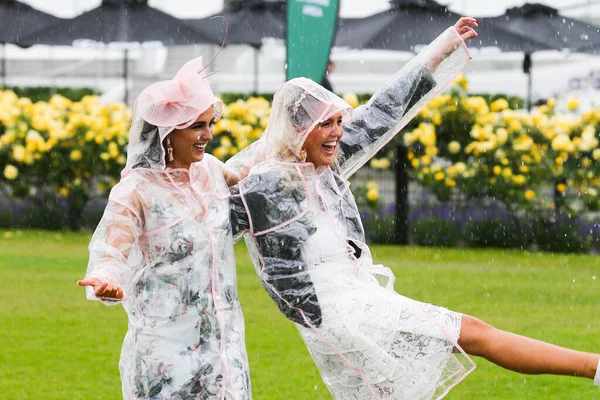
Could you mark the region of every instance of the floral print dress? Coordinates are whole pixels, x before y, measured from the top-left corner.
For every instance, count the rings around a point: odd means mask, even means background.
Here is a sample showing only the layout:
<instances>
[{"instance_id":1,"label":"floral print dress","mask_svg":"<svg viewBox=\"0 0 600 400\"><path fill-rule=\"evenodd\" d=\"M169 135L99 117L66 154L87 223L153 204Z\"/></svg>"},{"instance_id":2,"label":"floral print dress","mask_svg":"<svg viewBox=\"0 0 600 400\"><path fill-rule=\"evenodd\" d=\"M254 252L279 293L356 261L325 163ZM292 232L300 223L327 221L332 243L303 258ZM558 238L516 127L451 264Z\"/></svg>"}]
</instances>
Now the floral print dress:
<instances>
[{"instance_id":1,"label":"floral print dress","mask_svg":"<svg viewBox=\"0 0 600 400\"><path fill-rule=\"evenodd\" d=\"M86 278L109 279L123 287L125 297L122 302L129 319L128 329L122 348L120 366L124 399L181 400L251 400L250 378L244 339L244 322L236 288L235 262L229 218L229 192L222 173L222 164L214 157L205 154L204 160L191 166L189 170L161 168L133 168L112 190L107 208L90 244L90 261ZM94 300L93 292L88 289L88 296Z\"/></svg>"}]
</instances>

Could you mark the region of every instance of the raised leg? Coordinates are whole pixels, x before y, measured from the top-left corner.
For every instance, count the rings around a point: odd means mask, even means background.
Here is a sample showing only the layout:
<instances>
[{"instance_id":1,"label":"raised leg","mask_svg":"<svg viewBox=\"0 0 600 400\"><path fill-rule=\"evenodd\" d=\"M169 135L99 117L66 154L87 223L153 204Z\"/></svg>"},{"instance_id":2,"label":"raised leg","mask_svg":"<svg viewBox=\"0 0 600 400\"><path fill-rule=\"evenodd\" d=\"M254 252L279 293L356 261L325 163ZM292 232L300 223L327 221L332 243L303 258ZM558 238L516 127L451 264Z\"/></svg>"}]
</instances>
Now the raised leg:
<instances>
[{"instance_id":1,"label":"raised leg","mask_svg":"<svg viewBox=\"0 0 600 400\"><path fill-rule=\"evenodd\" d=\"M568 349L498 329L472 316L464 315L462 321L461 333L458 343L468 354L482 357L504 368L517 372L527 374L549 374L579 376L594 379L600 355Z\"/></svg>"}]
</instances>

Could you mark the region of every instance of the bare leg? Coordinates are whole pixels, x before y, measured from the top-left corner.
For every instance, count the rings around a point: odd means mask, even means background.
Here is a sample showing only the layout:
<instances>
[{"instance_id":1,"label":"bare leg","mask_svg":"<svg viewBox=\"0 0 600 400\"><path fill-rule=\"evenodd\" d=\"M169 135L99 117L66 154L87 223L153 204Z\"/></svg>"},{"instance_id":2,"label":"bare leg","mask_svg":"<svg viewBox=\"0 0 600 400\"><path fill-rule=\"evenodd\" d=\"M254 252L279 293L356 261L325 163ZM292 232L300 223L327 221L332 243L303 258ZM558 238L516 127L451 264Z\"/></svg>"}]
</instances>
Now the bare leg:
<instances>
[{"instance_id":1,"label":"bare leg","mask_svg":"<svg viewBox=\"0 0 600 400\"><path fill-rule=\"evenodd\" d=\"M528 374L544 374L567 375L594 378L600 357L600 355L572 350L497 329L472 316L464 315L462 321L461 333L458 343L468 354L482 357L502 367L516 372Z\"/></svg>"}]
</instances>

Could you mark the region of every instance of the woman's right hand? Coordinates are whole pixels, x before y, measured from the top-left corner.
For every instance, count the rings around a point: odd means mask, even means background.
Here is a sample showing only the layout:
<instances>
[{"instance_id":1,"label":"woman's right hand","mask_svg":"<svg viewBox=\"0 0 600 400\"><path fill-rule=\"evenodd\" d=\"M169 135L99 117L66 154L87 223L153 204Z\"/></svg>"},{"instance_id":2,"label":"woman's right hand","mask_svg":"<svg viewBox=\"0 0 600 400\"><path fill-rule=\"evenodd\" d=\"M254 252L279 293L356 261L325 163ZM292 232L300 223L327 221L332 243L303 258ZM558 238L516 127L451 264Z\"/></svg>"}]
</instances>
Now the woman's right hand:
<instances>
[{"instance_id":1,"label":"woman's right hand","mask_svg":"<svg viewBox=\"0 0 600 400\"><path fill-rule=\"evenodd\" d=\"M477 36L477 33L474 28L477 28L478 26L476 19L472 17L461 17L453 26L465 42L466 41L473 38Z\"/></svg>"},{"instance_id":2,"label":"woman's right hand","mask_svg":"<svg viewBox=\"0 0 600 400\"><path fill-rule=\"evenodd\" d=\"M438 50L437 56L433 57L425 61L425 66L430 72L434 72L444 59L445 59L465 42L470 39L477 37L477 33L474 28L478 27L476 19L471 17L462 17L451 27L459 34L460 38L456 37L452 40L447 41Z\"/></svg>"},{"instance_id":3,"label":"woman's right hand","mask_svg":"<svg viewBox=\"0 0 600 400\"><path fill-rule=\"evenodd\" d=\"M106 281L95 278L90 278L77 281L77 285L85 287L90 285L93 289L95 296L101 299L106 300L110 300L117 301L123 299L124 295L123 291L121 288L110 281Z\"/></svg>"}]
</instances>

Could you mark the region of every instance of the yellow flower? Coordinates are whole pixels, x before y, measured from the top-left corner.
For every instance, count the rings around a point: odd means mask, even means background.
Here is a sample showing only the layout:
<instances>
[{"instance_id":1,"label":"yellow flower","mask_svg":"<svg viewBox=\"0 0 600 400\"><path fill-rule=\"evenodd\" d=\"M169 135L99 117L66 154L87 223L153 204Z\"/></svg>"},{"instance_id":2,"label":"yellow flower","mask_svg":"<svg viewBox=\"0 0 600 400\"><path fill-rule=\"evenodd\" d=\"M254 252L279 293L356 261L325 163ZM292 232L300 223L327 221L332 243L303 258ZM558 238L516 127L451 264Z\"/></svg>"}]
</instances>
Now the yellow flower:
<instances>
[{"instance_id":1,"label":"yellow flower","mask_svg":"<svg viewBox=\"0 0 600 400\"><path fill-rule=\"evenodd\" d=\"M377 189L371 189L367 191L367 199L370 201L376 201L379 197L379 193Z\"/></svg>"},{"instance_id":2,"label":"yellow flower","mask_svg":"<svg viewBox=\"0 0 600 400\"><path fill-rule=\"evenodd\" d=\"M60 190L60 195L63 197L67 197L69 194L69 189L65 188L66 187L61 187Z\"/></svg>"},{"instance_id":3,"label":"yellow flower","mask_svg":"<svg viewBox=\"0 0 600 400\"><path fill-rule=\"evenodd\" d=\"M509 105L507 100L503 98L499 98L490 105L491 110L495 112L498 112L503 110L508 109Z\"/></svg>"},{"instance_id":4,"label":"yellow flower","mask_svg":"<svg viewBox=\"0 0 600 400\"><path fill-rule=\"evenodd\" d=\"M502 174L505 178L510 178L513 174L511 169L507 167L503 169Z\"/></svg>"},{"instance_id":5,"label":"yellow flower","mask_svg":"<svg viewBox=\"0 0 600 400\"><path fill-rule=\"evenodd\" d=\"M375 158L373 158L370 162L370 167L374 169L379 169L380 167L380 160Z\"/></svg>"},{"instance_id":6,"label":"yellow flower","mask_svg":"<svg viewBox=\"0 0 600 400\"><path fill-rule=\"evenodd\" d=\"M16 138L15 132L12 130L8 130L3 134L5 135L0 135L0 144L2 144L7 145L13 143Z\"/></svg>"},{"instance_id":7,"label":"yellow flower","mask_svg":"<svg viewBox=\"0 0 600 400\"><path fill-rule=\"evenodd\" d=\"M376 181L368 181L366 185L367 190L378 190L379 186Z\"/></svg>"},{"instance_id":8,"label":"yellow flower","mask_svg":"<svg viewBox=\"0 0 600 400\"><path fill-rule=\"evenodd\" d=\"M115 142L111 141L108 145L108 152L110 157L114 159L115 159L120 155L118 146Z\"/></svg>"},{"instance_id":9,"label":"yellow flower","mask_svg":"<svg viewBox=\"0 0 600 400\"><path fill-rule=\"evenodd\" d=\"M421 123L419 126L421 133L418 139L427 147L435 146L436 140L435 128L433 124L425 123Z\"/></svg>"},{"instance_id":10,"label":"yellow flower","mask_svg":"<svg viewBox=\"0 0 600 400\"><path fill-rule=\"evenodd\" d=\"M512 180L515 184L519 185L523 185L526 181L526 180L525 176L521 175L514 175L512 178Z\"/></svg>"},{"instance_id":11,"label":"yellow flower","mask_svg":"<svg viewBox=\"0 0 600 400\"><path fill-rule=\"evenodd\" d=\"M248 124L253 125L257 124L258 120L257 116L255 114L248 112L247 112L244 117L244 121Z\"/></svg>"},{"instance_id":12,"label":"yellow flower","mask_svg":"<svg viewBox=\"0 0 600 400\"><path fill-rule=\"evenodd\" d=\"M220 145L227 149L231 147L232 145L232 143L229 137L225 136L223 136L220 141Z\"/></svg>"},{"instance_id":13,"label":"yellow flower","mask_svg":"<svg viewBox=\"0 0 600 400\"><path fill-rule=\"evenodd\" d=\"M581 135L581 140L578 144L579 150L586 152L595 149L598 145L599 141L596 138L596 131L594 125L587 125L584 129Z\"/></svg>"},{"instance_id":14,"label":"yellow flower","mask_svg":"<svg viewBox=\"0 0 600 400\"><path fill-rule=\"evenodd\" d=\"M592 153L592 158L593 156L594 160L600 160L600 149L594 149Z\"/></svg>"},{"instance_id":15,"label":"yellow flower","mask_svg":"<svg viewBox=\"0 0 600 400\"><path fill-rule=\"evenodd\" d=\"M72 101L60 95L56 94L52 96L48 102L48 104L55 108L61 109L65 109L71 105Z\"/></svg>"},{"instance_id":16,"label":"yellow flower","mask_svg":"<svg viewBox=\"0 0 600 400\"><path fill-rule=\"evenodd\" d=\"M452 81L452 85L455 86L457 86L461 88L466 91L468 88L468 81L465 75L461 73Z\"/></svg>"},{"instance_id":17,"label":"yellow flower","mask_svg":"<svg viewBox=\"0 0 600 400\"><path fill-rule=\"evenodd\" d=\"M524 197L528 200L532 200L536 197L536 193L532 190L527 190L526 192L525 190Z\"/></svg>"},{"instance_id":18,"label":"yellow flower","mask_svg":"<svg viewBox=\"0 0 600 400\"><path fill-rule=\"evenodd\" d=\"M509 164L509 162L508 158L504 157L500 160L500 161L502 165L506 165L505 166Z\"/></svg>"},{"instance_id":19,"label":"yellow flower","mask_svg":"<svg viewBox=\"0 0 600 400\"><path fill-rule=\"evenodd\" d=\"M573 111L574 111L579 107L580 103L578 100L572 97L570 97L567 101L567 102L566 106L568 110Z\"/></svg>"},{"instance_id":20,"label":"yellow flower","mask_svg":"<svg viewBox=\"0 0 600 400\"><path fill-rule=\"evenodd\" d=\"M461 174L465 172L466 170L466 164L462 162L457 162L454 166L455 169L457 173Z\"/></svg>"},{"instance_id":21,"label":"yellow flower","mask_svg":"<svg viewBox=\"0 0 600 400\"><path fill-rule=\"evenodd\" d=\"M439 94L434 97L427 106L433 109L438 109L443 106L449 101L451 100L451 95L447 93L443 93L445 94Z\"/></svg>"},{"instance_id":22,"label":"yellow flower","mask_svg":"<svg viewBox=\"0 0 600 400\"><path fill-rule=\"evenodd\" d=\"M475 149L476 150L476 154L487 153L493 150L496 146L496 145L495 141L491 140L487 140L485 141L479 142Z\"/></svg>"},{"instance_id":23,"label":"yellow flower","mask_svg":"<svg viewBox=\"0 0 600 400\"><path fill-rule=\"evenodd\" d=\"M418 159L414 158L411 160L411 164L413 168L415 168L419 167L420 163Z\"/></svg>"},{"instance_id":24,"label":"yellow flower","mask_svg":"<svg viewBox=\"0 0 600 400\"><path fill-rule=\"evenodd\" d=\"M124 155L120 155L117 159L117 163L121 165L125 165L126 163L126 157Z\"/></svg>"},{"instance_id":25,"label":"yellow flower","mask_svg":"<svg viewBox=\"0 0 600 400\"><path fill-rule=\"evenodd\" d=\"M370 163L371 168L376 169L386 169L390 167L390 163L389 159L385 158L377 159L372 159Z\"/></svg>"},{"instance_id":26,"label":"yellow flower","mask_svg":"<svg viewBox=\"0 0 600 400\"><path fill-rule=\"evenodd\" d=\"M589 168L592 164L591 160L589 158L585 157L584 157L581 162L581 165L585 168Z\"/></svg>"},{"instance_id":27,"label":"yellow flower","mask_svg":"<svg viewBox=\"0 0 600 400\"><path fill-rule=\"evenodd\" d=\"M25 160L26 156L26 149L21 145L14 145L12 155L13 159L19 162L23 162Z\"/></svg>"},{"instance_id":28,"label":"yellow flower","mask_svg":"<svg viewBox=\"0 0 600 400\"><path fill-rule=\"evenodd\" d=\"M569 151L573 149L574 149L574 145L572 144L570 139L568 135L564 134L558 134L552 141L552 149L556 151Z\"/></svg>"},{"instance_id":29,"label":"yellow flower","mask_svg":"<svg viewBox=\"0 0 600 400\"><path fill-rule=\"evenodd\" d=\"M445 178L445 174L444 173L440 171L440 172L435 173L434 178L436 181L440 181L444 179Z\"/></svg>"},{"instance_id":30,"label":"yellow flower","mask_svg":"<svg viewBox=\"0 0 600 400\"><path fill-rule=\"evenodd\" d=\"M261 128L264 129L267 127L269 118L267 117L261 117L259 123Z\"/></svg>"},{"instance_id":31,"label":"yellow flower","mask_svg":"<svg viewBox=\"0 0 600 400\"><path fill-rule=\"evenodd\" d=\"M110 155L108 153L104 152L103 151L100 155L100 158L105 161L108 161L110 159Z\"/></svg>"},{"instance_id":32,"label":"yellow flower","mask_svg":"<svg viewBox=\"0 0 600 400\"><path fill-rule=\"evenodd\" d=\"M523 125L522 124L519 120L515 119L513 119L509 124L509 128L510 128L512 132L518 132L522 130L523 129Z\"/></svg>"},{"instance_id":33,"label":"yellow flower","mask_svg":"<svg viewBox=\"0 0 600 400\"><path fill-rule=\"evenodd\" d=\"M517 151L529 151L534 143L532 139L527 135L523 134L513 142L513 149Z\"/></svg>"},{"instance_id":34,"label":"yellow flower","mask_svg":"<svg viewBox=\"0 0 600 400\"><path fill-rule=\"evenodd\" d=\"M226 149L221 146L219 146L213 150L213 155L218 158L222 160L227 154L227 149Z\"/></svg>"},{"instance_id":35,"label":"yellow flower","mask_svg":"<svg viewBox=\"0 0 600 400\"><path fill-rule=\"evenodd\" d=\"M564 183L560 183L556 185L556 190L561 193L563 193L565 192L567 188L565 184Z\"/></svg>"},{"instance_id":36,"label":"yellow flower","mask_svg":"<svg viewBox=\"0 0 600 400\"><path fill-rule=\"evenodd\" d=\"M454 187L456 184L456 183L453 179L449 178L448 177L445 181L446 186L450 187Z\"/></svg>"},{"instance_id":37,"label":"yellow flower","mask_svg":"<svg viewBox=\"0 0 600 400\"><path fill-rule=\"evenodd\" d=\"M80 150L72 150L70 154L70 158L71 160L76 162L81 160L82 158L82 154Z\"/></svg>"},{"instance_id":38,"label":"yellow flower","mask_svg":"<svg viewBox=\"0 0 600 400\"><path fill-rule=\"evenodd\" d=\"M425 155L426 156L421 157L421 163L424 165L430 165L431 163L431 158L429 156Z\"/></svg>"},{"instance_id":39,"label":"yellow flower","mask_svg":"<svg viewBox=\"0 0 600 400\"><path fill-rule=\"evenodd\" d=\"M355 108L359 106L360 105L357 95L354 93L345 93L343 96L343 100L348 103L351 107Z\"/></svg>"},{"instance_id":40,"label":"yellow flower","mask_svg":"<svg viewBox=\"0 0 600 400\"><path fill-rule=\"evenodd\" d=\"M526 165L521 165L519 168L520 172L525 173L529 172L529 167Z\"/></svg>"},{"instance_id":41,"label":"yellow flower","mask_svg":"<svg viewBox=\"0 0 600 400\"><path fill-rule=\"evenodd\" d=\"M502 169L499 165L495 165L493 168L493 173L496 175L500 175L502 173Z\"/></svg>"},{"instance_id":42,"label":"yellow flower","mask_svg":"<svg viewBox=\"0 0 600 400\"><path fill-rule=\"evenodd\" d=\"M8 164L7 164L4 169L4 175L6 179L10 180L14 180L18 175L18 170L15 166Z\"/></svg>"},{"instance_id":43,"label":"yellow flower","mask_svg":"<svg viewBox=\"0 0 600 400\"><path fill-rule=\"evenodd\" d=\"M430 147L426 147L425 152L427 155L432 157L437 155L438 154L438 150L437 147L433 146L428 146Z\"/></svg>"},{"instance_id":44,"label":"yellow flower","mask_svg":"<svg viewBox=\"0 0 600 400\"><path fill-rule=\"evenodd\" d=\"M553 97L547 100L546 105L553 108L556 104L557 103L557 99Z\"/></svg>"},{"instance_id":45,"label":"yellow flower","mask_svg":"<svg viewBox=\"0 0 600 400\"><path fill-rule=\"evenodd\" d=\"M432 112L430 107L429 106L425 106L418 114L418 116L424 119L429 119L431 118L431 114Z\"/></svg>"},{"instance_id":46,"label":"yellow flower","mask_svg":"<svg viewBox=\"0 0 600 400\"><path fill-rule=\"evenodd\" d=\"M496 130L496 136L499 144L504 144L507 140L508 136L508 132L507 130L503 128L500 128Z\"/></svg>"},{"instance_id":47,"label":"yellow flower","mask_svg":"<svg viewBox=\"0 0 600 400\"><path fill-rule=\"evenodd\" d=\"M489 125L493 124L497 121L498 117L497 114L493 113L483 113L477 115L476 120L477 123L483 125Z\"/></svg>"},{"instance_id":48,"label":"yellow flower","mask_svg":"<svg viewBox=\"0 0 600 400\"><path fill-rule=\"evenodd\" d=\"M551 113L552 109L552 108L546 105L542 105L537 107L538 112L542 114L541 115L547 115ZM539 121L540 120L540 114L537 115L533 118L537 121Z\"/></svg>"},{"instance_id":49,"label":"yellow flower","mask_svg":"<svg viewBox=\"0 0 600 400\"><path fill-rule=\"evenodd\" d=\"M448 145L448 149L450 153L455 154L459 152L461 148L461 146L459 142L455 141L451 141Z\"/></svg>"},{"instance_id":50,"label":"yellow flower","mask_svg":"<svg viewBox=\"0 0 600 400\"><path fill-rule=\"evenodd\" d=\"M556 166L557 165L563 165L566 160L562 157L561 156L557 156L555 159Z\"/></svg>"}]
</instances>

